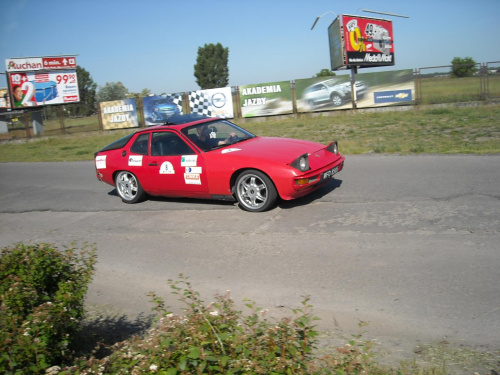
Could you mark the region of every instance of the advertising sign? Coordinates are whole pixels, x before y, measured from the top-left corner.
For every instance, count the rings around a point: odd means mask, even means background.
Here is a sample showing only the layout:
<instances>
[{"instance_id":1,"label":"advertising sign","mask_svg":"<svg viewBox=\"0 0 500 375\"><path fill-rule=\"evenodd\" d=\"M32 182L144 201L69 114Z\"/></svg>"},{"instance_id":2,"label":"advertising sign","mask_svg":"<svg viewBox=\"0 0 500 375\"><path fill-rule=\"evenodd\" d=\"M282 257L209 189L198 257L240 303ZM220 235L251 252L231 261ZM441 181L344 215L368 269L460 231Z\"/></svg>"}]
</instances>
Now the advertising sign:
<instances>
[{"instance_id":1,"label":"advertising sign","mask_svg":"<svg viewBox=\"0 0 500 375\"><path fill-rule=\"evenodd\" d=\"M72 70L68 71L42 72L37 73L33 72L26 73L22 72L8 73L8 82L13 99L13 108L24 107L31 107L41 105L62 104L78 102L80 101L76 71Z\"/></svg>"},{"instance_id":2,"label":"advertising sign","mask_svg":"<svg viewBox=\"0 0 500 375\"><path fill-rule=\"evenodd\" d=\"M16 58L6 59L6 68L7 72L15 72L36 71L40 70L69 69L76 69L76 58L73 56L69 57L63 56L59 56L55 57L42 57L20 58Z\"/></svg>"},{"instance_id":3,"label":"advertising sign","mask_svg":"<svg viewBox=\"0 0 500 375\"><path fill-rule=\"evenodd\" d=\"M233 103L231 87L227 87L223 88L211 89L189 92L189 104L191 113L195 113L206 116L211 117L230 118L234 117Z\"/></svg>"},{"instance_id":4,"label":"advertising sign","mask_svg":"<svg viewBox=\"0 0 500 375\"><path fill-rule=\"evenodd\" d=\"M357 101L357 108L370 107L375 107L408 104L412 104L415 96L415 82L412 69L404 69L406 70L387 71L375 73L361 73L355 78L361 80L370 87L369 93L362 99Z\"/></svg>"},{"instance_id":5,"label":"advertising sign","mask_svg":"<svg viewBox=\"0 0 500 375\"><path fill-rule=\"evenodd\" d=\"M405 70L380 72L374 73L365 73L357 74L354 86L357 98L357 108L363 108L401 104L401 102L412 102L414 97L414 81L413 72L410 68ZM352 108L351 86L350 76L347 74L328 77L322 77L307 79L300 79L295 81L295 85L297 101L297 112L325 111L339 109L348 109Z\"/></svg>"},{"instance_id":6,"label":"advertising sign","mask_svg":"<svg viewBox=\"0 0 500 375\"><path fill-rule=\"evenodd\" d=\"M137 127L139 126L135 99L126 99L124 100L119 100L99 103L101 111L101 117L103 126L103 130L130 128Z\"/></svg>"},{"instance_id":7,"label":"advertising sign","mask_svg":"<svg viewBox=\"0 0 500 375\"><path fill-rule=\"evenodd\" d=\"M47 105L73 103L80 101L77 76L76 71L76 58L73 56L55 56L53 57L42 57L16 58L6 59L7 81L9 87L10 97L12 108L31 107L42 105Z\"/></svg>"},{"instance_id":8,"label":"advertising sign","mask_svg":"<svg viewBox=\"0 0 500 375\"><path fill-rule=\"evenodd\" d=\"M11 108L10 104L10 100L7 88L0 88L0 111L2 111L7 110Z\"/></svg>"},{"instance_id":9,"label":"advertising sign","mask_svg":"<svg viewBox=\"0 0 500 375\"><path fill-rule=\"evenodd\" d=\"M293 113L293 106L290 81L283 81L279 82L276 82L239 86L240 100L241 109L243 117L253 117Z\"/></svg>"},{"instance_id":10,"label":"advertising sign","mask_svg":"<svg viewBox=\"0 0 500 375\"><path fill-rule=\"evenodd\" d=\"M297 107L298 112L323 111L333 109L342 109L351 108L351 85L349 75L337 75L335 76L296 80L295 89L296 87ZM368 89L364 83L360 82L357 92L358 97L364 95Z\"/></svg>"},{"instance_id":11,"label":"advertising sign","mask_svg":"<svg viewBox=\"0 0 500 375\"><path fill-rule=\"evenodd\" d=\"M346 68L347 65L346 60L342 31L342 28L340 22L340 17L337 17L328 28L329 43L330 47L330 52L331 70L333 71L342 68Z\"/></svg>"},{"instance_id":12,"label":"advertising sign","mask_svg":"<svg viewBox=\"0 0 500 375\"><path fill-rule=\"evenodd\" d=\"M147 125L158 125L166 122L168 118L174 115L182 114L182 93L170 94L166 95L143 97L143 107L145 123Z\"/></svg>"},{"instance_id":13,"label":"advertising sign","mask_svg":"<svg viewBox=\"0 0 500 375\"><path fill-rule=\"evenodd\" d=\"M394 39L392 25L392 21L380 19L362 17L358 16L342 15L343 25L343 34L345 46L347 65L352 66L366 67L389 66L395 64L394 53Z\"/></svg>"}]
</instances>

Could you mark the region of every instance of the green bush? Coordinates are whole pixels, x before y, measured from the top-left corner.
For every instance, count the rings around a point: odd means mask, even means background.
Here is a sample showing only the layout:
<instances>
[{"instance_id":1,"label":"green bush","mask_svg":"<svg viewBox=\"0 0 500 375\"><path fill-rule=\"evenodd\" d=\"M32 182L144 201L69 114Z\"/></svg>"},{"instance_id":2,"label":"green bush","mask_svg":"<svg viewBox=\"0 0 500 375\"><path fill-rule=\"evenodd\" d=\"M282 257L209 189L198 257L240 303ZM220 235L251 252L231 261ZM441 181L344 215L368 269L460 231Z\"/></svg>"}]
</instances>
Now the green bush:
<instances>
[{"instance_id":1,"label":"green bush","mask_svg":"<svg viewBox=\"0 0 500 375\"><path fill-rule=\"evenodd\" d=\"M157 317L155 323L146 333L104 348L109 355L98 358L99 345L93 355L87 353L79 359L71 346L78 335L84 313L83 301L96 264L95 248L86 246L80 251L73 247L60 251L52 245L42 244L30 246L20 244L2 250L0 261L0 374L45 374L49 375L92 374L152 374L173 375L196 374L250 374L289 375L364 374L381 375L446 374L433 368L427 372L418 367L395 369L380 369L371 359L371 344L361 340L361 334L357 335L343 347L330 348L321 355L317 349L318 341L314 321L318 319L312 315L308 297L304 296L301 308L292 311L293 317L278 319L267 319L266 310L259 309L252 300L246 302L251 314L245 315L236 309L228 291L225 295L216 295L214 301L207 305L192 287L187 277L180 276L180 281L168 280L173 292L184 304L183 312L179 316L166 309L163 299L150 292Z\"/></svg>"},{"instance_id":2,"label":"green bush","mask_svg":"<svg viewBox=\"0 0 500 375\"><path fill-rule=\"evenodd\" d=\"M19 243L13 247L1 249L0 265L0 373L17 374L43 373L45 369L55 364L59 364L72 359L71 343L80 326L80 320L84 314L84 299L93 274L96 258L94 247L85 245L81 250L72 247L59 251L54 245L42 244L28 246Z\"/></svg>"},{"instance_id":3,"label":"green bush","mask_svg":"<svg viewBox=\"0 0 500 375\"><path fill-rule=\"evenodd\" d=\"M365 373L371 365L369 347L364 347L358 336L344 347L338 348L328 355L318 356L315 352L318 334L313 323L317 318L310 313L309 297L304 297L301 308L293 311L293 317L278 320L266 318L266 311L259 308L250 300L246 305L252 312L245 317L241 311L235 310L229 291L224 295L215 295L215 301L207 305L193 289L187 278L180 275L180 281L168 280L174 292L185 305L183 314L177 315L167 310L162 299L150 292L158 318L153 328L142 337L138 336L114 345L111 356L99 359L92 356L89 360L82 359L72 367L54 369L56 374L154 374L171 375L194 374L267 374L271 375L284 374L324 374Z\"/></svg>"}]
</instances>

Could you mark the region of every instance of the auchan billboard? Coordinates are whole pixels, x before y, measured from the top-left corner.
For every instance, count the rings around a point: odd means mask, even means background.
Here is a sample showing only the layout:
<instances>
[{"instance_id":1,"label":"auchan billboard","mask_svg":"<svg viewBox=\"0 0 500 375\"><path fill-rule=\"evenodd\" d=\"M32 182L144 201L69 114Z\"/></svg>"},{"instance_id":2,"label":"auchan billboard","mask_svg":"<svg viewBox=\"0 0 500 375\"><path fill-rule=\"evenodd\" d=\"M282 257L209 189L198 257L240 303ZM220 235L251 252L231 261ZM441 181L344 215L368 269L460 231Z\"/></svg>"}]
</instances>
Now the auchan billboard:
<instances>
[{"instance_id":1,"label":"auchan billboard","mask_svg":"<svg viewBox=\"0 0 500 375\"><path fill-rule=\"evenodd\" d=\"M30 107L45 105L62 104L80 102L77 74L76 71L76 58L73 56L54 56L52 57L42 57L16 58L6 59L7 81L9 88L11 108Z\"/></svg>"}]
</instances>

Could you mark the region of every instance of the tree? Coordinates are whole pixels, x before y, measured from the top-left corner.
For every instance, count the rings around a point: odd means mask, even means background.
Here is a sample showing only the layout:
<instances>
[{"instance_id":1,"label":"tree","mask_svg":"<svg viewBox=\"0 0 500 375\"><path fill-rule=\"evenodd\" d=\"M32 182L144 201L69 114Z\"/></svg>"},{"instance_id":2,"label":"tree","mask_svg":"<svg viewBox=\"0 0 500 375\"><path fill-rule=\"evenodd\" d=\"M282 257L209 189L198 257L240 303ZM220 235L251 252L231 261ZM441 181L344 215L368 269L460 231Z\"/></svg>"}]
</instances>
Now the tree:
<instances>
[{"instance_id":1,"label":"tree","mask_svg":"<svg viewBox=\"0 0 500 375\"><path fill-rule=\"evenodd\" d=\"M336 76L336 73L328 69L322 69L320 72L315 75L315 77L321 77Z\"/></svg>"},{"instance_id":2,"label":"tree","mask_svg":"<svg viewBox=\"0 0 500 375\"><path fill-rule=\"evenodd\" d=\"M72 104L72 113L77 116L87 116L95 112L96 94L97 84L93 80L89 73L83 68L78 65L76 71L77 72L79 95L80 97L80 103Z\"/></svg>"},{"instance_id":3,"label":"tree","mask_svg":"<svg viewBox=\"0 0 500 375\"><path fill-rule=\"evenodd\" d=\"M96 98L98 102L103 102L117 100L122 100L127 98L128 94L128 89L124 86L122 82L106 82L105 87L100 87L97 93Z\"/></svg>"},{"instance_id":4,"label":"tree","mask_svg":"<svg viewBox=\"0 0 500 375\"><path fill-rule=\"evenodd\" d=\"M451 76L455 78L470 77L474 75L477 71L476 62L470 57L461 58L456 56L452 61Z\"/></svg>"},{"instance_id":5,"label":"tree","mask_svg":"<svg viewBox=\"0 0 500 375\"><path fill-rule=\"evenodd\" d=\"M128 95L129 98L133 98L138 99L142 97L146 97L152 95L152 93L150 89L145 88L140 92L129 92Z\"/></svg>"},{"instance_id":6,"label":"tree","mask_svg":"<svg viewBox=\"0 0 500 375\"><path fill-rule=\"evenodd\" d=\"M198 47L198 54L196 62L194 66L194 75L196 78L196 82L200 87L202 89L207 89L225 87L228 85L229 77L228 61L229 49L224 47L219 43L215 44L206 44L202 47Z\"/></svg>"}]
</instances>

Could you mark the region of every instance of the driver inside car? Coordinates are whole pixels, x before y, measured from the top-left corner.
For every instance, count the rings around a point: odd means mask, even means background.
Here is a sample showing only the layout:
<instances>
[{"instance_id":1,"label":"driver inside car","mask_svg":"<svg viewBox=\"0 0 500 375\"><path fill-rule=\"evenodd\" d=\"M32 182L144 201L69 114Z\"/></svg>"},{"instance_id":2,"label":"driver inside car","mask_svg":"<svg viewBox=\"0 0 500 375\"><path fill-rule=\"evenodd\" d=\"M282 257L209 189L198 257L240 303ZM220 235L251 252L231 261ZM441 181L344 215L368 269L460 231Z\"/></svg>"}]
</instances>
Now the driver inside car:
<instances>
[{"instance_id":1,"label":"driver inside car","mask_svg":"<svg viewBox=\"0 0 500 375\"><path fill-rule=\"evenodd\" d=\"M198 137L198 141L209 147L213 147L212 139L216 139L216 135L215 131L208 128L208 125L204 125L197 128ZM234 143L237 139L237 135L233 132L224 140L218 141L217 145L219 146Z\"/></svg>"}]
</instances>

